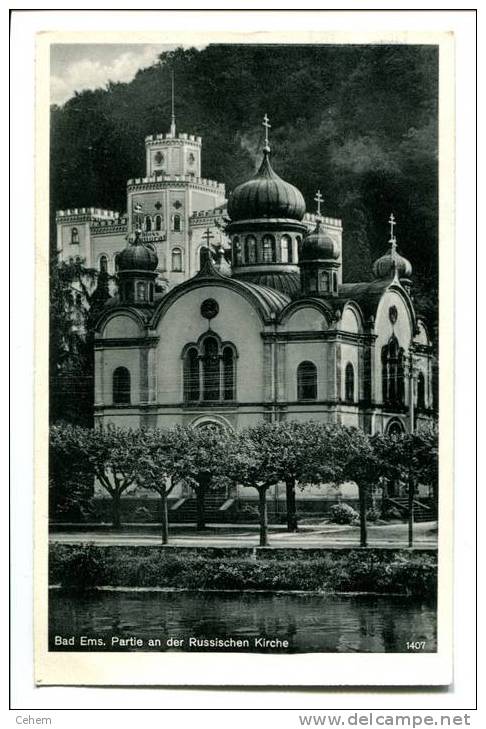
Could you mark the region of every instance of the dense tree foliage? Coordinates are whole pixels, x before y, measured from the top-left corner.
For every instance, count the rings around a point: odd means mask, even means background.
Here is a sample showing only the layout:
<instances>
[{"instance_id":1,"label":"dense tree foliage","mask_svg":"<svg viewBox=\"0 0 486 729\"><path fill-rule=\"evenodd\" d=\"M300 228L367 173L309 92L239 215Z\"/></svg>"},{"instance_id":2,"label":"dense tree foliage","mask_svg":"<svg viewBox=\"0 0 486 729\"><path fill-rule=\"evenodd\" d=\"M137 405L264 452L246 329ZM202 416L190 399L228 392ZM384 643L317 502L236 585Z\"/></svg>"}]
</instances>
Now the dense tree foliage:
<instances>
[{"instance_id":1,"label":"dense tree foliage","mask_svg":"<svg viewBox=\"0 0 486 729\"><path fill-rule=\"evenodd\" d=\"M107 88L79 93L61 107L52 107L51 203L53 209L94 205L124 211L126 179L144 174L144 136L168 130L170 123L170 72L174 70L176 81L176 106L178 129L203 136L203 176L226 182L228 192L254 172L260 156L262 136L261 117L266 111L272 122L271 143L275 170L302 190L309 210L314 210L313 198L318 187L325 193L324 214L344 219L344 268L346 280L361 280L370 274L370 262L385 250L388 238L387 220L392 209L398 219L398 249L413 262L420 306L434 321L437 289L437 125L438 52L435 46L378 45L320 46L211 45L203 49L185 48L163 53L155 65L139 71L131 83L109 83Z\"/></svg>"}]
</instances>

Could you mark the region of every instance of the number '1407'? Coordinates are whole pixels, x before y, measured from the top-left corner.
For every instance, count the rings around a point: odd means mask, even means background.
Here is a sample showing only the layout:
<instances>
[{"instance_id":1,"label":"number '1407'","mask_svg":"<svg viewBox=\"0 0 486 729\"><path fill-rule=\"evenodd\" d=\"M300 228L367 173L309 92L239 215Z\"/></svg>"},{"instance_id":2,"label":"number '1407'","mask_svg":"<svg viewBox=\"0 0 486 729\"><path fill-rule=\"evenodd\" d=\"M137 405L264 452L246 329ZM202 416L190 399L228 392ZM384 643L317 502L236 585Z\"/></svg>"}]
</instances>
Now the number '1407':
<instances>
[{"instance_id":1,"label":"number '1407'","mask_svg":"<svg viewBox=\"0 0 486 729\"><path fill-rule=\"evenodd\" d=\"M424 641L407 641L406 645L407 649L407 650L416 651L425 650L426 642Z\"/></svg>"}]
</instances>

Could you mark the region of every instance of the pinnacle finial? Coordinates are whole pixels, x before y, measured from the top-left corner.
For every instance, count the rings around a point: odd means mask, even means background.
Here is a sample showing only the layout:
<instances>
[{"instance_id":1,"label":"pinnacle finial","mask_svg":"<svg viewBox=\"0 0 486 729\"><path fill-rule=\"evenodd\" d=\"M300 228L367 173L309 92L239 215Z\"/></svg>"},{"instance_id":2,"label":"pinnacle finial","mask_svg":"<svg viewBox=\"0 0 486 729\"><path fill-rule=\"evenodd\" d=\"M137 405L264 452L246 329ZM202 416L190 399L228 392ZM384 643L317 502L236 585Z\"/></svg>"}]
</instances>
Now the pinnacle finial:
<instances>
[{"instance_id":1,"label":"pinnacle finial","mask_svg":"<svg viewBox=\"0 0 486 729\"><path fill-rule=\"evenodd\" d=\"M317 204L317 215L320 219L321 215L321 204L323 203L324 199L321 193L320 189L319 188L318 190L315 197L314 196L314 200Z\"/></svg>"},{"instance_id":2,"label":"pinnacle finial","mask_svg":"<svg viewBox=\"0 0 486 729\"><path fill-rule=\"evenodd\" d=\"M271 124L269 123L269 119L267 114L265 113L262 124L265 130L265 143L264 150L262 151L269 153L270 151L268 132L271 127Z\"/></svg>"},{"instance_id":3,"label":"pinnacle finial","mask_svg":"<svg viewBox=\"0 0 486 729\"><path fill-rule=\"evenodd\" d=\"M175 108L174 91L174 72L172 69L171 74L171 124L170 133L172 137L176 136Z\"/></svg>"}]
</instances>

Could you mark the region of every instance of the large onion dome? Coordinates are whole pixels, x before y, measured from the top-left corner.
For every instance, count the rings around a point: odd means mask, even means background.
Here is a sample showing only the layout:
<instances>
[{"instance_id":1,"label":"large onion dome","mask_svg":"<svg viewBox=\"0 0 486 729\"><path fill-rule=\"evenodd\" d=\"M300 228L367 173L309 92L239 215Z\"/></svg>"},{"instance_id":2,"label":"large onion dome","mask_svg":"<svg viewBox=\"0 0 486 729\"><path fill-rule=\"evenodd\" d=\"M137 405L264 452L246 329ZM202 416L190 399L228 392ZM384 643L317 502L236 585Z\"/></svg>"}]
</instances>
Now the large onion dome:
<instances>
[{"instance_id":1,"label":"large onion dome","mask_svg":"<svg viewBox=\"0 0 486 729\"><path fill-rule=\"evenodd\" d=\"M267 218L280 218L301 221L305 213L305 201L300 191L294 186L280 178L272 169L269 158L270 152L269 148L265 146L263 161L256 175L249 180L237 186L229 197L228 206L228 214L232 221L236 221Z\"/></svg>"},{"instance_id":2,"label":"large onion dome","mask_svg":"<svg viewBox=\"0 0 486 729\"><path fill-rule=\"evenodd\" d=\"M337 260L339 257L339 249L335 241L321 229L321 221L318 219L316 228L305 236L302 247L300 256L300 260L304 261L327 260Z\"/></svg>"},{"instance_id":3,"label":"large onion dome","mask_svg":"<svg viewBox=\"0 0 486 729\"><path fill-rule=\"evenodd\" d=\"M158 258L156 253L152 246L144 244L140 241L140 234L137 232L135 241L118 254L116 258L117 266L119 272L128 271L153 271L157 268L158 262Z\"/></svg>"},{"instance_id":4,"label":"large onion dome","mask_svg":"<svg viewBox=\"0 0 486 729\"><path fill-rule=\"evenodd\" d=\"M389 251L384 255L377 259L373 265L373 272L376 279L384 279L393 278L396 274L399 279L409 279L412 274L412 267L411 263L397 252L396 247L396 243L393 241Z\"/></svg>"}]
</instances>

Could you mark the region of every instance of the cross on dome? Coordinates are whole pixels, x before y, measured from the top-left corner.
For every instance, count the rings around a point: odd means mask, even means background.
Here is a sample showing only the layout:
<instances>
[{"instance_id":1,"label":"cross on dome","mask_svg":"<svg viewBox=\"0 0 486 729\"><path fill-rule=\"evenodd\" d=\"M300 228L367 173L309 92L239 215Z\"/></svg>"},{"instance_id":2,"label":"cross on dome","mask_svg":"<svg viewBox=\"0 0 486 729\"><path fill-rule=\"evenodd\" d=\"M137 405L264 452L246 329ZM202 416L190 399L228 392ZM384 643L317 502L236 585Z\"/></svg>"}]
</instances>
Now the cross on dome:
<instances>
[{"instance_id":1,"label":"cross on dome","mask_svg":"<svg viewBox=\"0 0 486 729\"><path fill-rule=\"evenodd\" d=\"M320 189L319 189L316 194L314 201L316 201L317 205L317 216L321 217L321 202L322 204L324 199L321 193Z\"/></svg>"},{"instance_id":2,"label":"cross on dome","mask_svg":"<svg viewBox=\"0 0 486 729\"><path fill-rule=\"evenodd\" d=\"M208 227L202 237L205 241L208 248L210 247L210 240L214 238L214 236L211 232L209 227Z\"/></svg>"},{"instance_id":3,"label":"cross on dome","mask_svg":"<svg viewBox=\"0 0 486 729\"><path fill-rule=\"evenodd\" d=\"M392 212L390 215L389 221L388 221L390 225L390 243L396 242L396 239L394 233L394 228L396 225L396 220Z\"/></svg>"},{"instance_id":4,"label":"cross on dome","mask_svg":"<svg viewBox=\"0 0 486 729\"><path fill-rule=\"evenodd\" d=\"M269 150L269 141L268 132L271 127L271 124L269 123L269 119L267 114L265 113L262 124L265 130L265 149Z\"/></svg>"}]
</instances>

